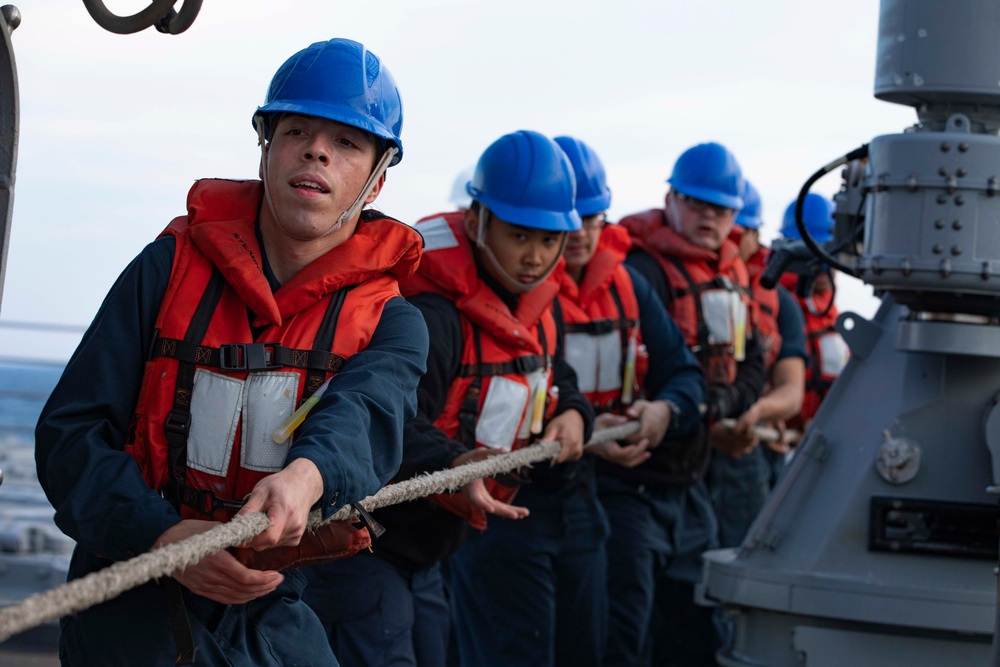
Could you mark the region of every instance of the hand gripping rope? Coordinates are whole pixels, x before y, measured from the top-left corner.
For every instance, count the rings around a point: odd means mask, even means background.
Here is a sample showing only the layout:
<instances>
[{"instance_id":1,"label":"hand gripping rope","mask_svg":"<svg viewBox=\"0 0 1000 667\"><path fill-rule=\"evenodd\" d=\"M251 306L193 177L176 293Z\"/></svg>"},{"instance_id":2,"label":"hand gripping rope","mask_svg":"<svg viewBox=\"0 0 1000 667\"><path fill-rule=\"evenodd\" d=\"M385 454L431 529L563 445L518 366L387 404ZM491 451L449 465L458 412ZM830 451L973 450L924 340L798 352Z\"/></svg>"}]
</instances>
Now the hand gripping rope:
<instances>
[{"instance_id":1,"label":"hand gripping rope","mask_svg":"<svg viewBox=\"0 0 1000 667\"><path fill-rule=\"evenodd\" d=\"M111 599L130 589L195 564L210 555L247 542L267 529L269 524L265 513L255 512L236 516L230 521L205 532L127 560L45 592L27 597L19 603L0 609L0 644L14 635L65 615L75 613ZM433 494L457 490L472 480L511 471L556 457L561 449L558 442L544 441L515 451L389 485L359 503L365 510L370 511ZM587 446L620 440L639 431L639 422L629 423L595 432ZM313 530L325 522L349 519L358 514L354 507L346 506L323 522L318 511L311 513L308 528Z\"/></svg>"}]
</instances>

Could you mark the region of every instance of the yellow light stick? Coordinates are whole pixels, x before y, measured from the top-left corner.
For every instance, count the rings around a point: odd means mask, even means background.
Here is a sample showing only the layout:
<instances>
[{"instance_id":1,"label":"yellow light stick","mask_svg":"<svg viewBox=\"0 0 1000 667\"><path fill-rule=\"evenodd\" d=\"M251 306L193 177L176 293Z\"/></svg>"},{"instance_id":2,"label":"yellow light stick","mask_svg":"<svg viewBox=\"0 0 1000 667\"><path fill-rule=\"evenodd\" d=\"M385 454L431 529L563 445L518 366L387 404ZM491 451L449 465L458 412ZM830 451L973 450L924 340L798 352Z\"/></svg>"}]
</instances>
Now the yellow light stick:
<instances>
[{"instance_id":1,"label":"yellow light stick","mask_svg":"<svg viewBox=\"0 0 1000 667\"><path fill-rule=\"evenodd\" d=\"M541 374L540 379L535 391L534 401L530 432L535 435L541 434L543 429L543 421L545 410L545 400L548 394L548 371L544 369Z\"/></svg>"},{"instance_id":2,"label":"yellow light stick","mask_svg":"<svg viewBox=\"0 0 1000 667\"><path fill-rule=\"evenodd\" d=\"M275 443L280 444L284 443L301 424L307 415L316 404L325 392L332 377L326 380L317 390L274 431L272 437Z\"/></svg>"},{"instance_id":3,"label":"yellow light stick","mask_svg":"<svg viewBox=\"0 0 1000 667\"><path fill-rule=\"evenodd\" d=\"M745 360L745 350L747 333L746 326L747 314L745 305L736 294L732 295L734 330L733 353L734 359L738 362Z\"/></svg>"},{"instance_id":4,"label":"yellow light stick","mask_svg":"<svg viewBox=\"0 0 1000 667\"><path fill-rule=\"evenodd\" d=\"M633 392L635 381L635 371L637 352L637 341L638 323L633 329L628 342L622 387L622 395L621 399L623 404L628 405L633 401Z\"/></svg>"}]
</instances>

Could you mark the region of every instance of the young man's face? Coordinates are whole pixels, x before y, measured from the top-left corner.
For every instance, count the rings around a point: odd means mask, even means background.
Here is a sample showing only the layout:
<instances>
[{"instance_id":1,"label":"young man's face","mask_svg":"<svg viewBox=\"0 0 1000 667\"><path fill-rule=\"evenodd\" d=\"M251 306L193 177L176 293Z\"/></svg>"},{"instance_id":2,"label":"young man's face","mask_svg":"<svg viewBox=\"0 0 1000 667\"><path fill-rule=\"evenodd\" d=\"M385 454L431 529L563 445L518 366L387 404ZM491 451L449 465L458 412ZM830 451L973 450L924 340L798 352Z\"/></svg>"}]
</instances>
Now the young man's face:
<instances>
[{"instance_id":1,"label":"young man's face","mask_svg":"<svg viewBox=\"0 0 1000 667\"><path fill-rule=\"evenodd\" d=\"M593 257L600 239L601 233L605 224L605 216L603 212L594 215L582 217L581 230L570 232L563 255L566 261L566 266L571 272L581 269L586 266Z\"/></svg>"},{"instance_id":2,"label":"young man's face","mask_svg":"<svg viewBox=\"0 0 1000 667\"><path fill-rule=\"evenodd\" d=\"M495 257L500 267L515 283L530 286L544 276L558 259L562 248L562 238L565 233L537 229L508 223L491 214L486 231L485 242ZM492 276L503 283L505 278L496 274L496 269L490 262L486 262L485 267ZM468 229L471 237L476 239L472 233L479 228Z\"/></svg>"},{"instance_id":3,"label":"young man's face","mask_svg":"<svg viewBox=\"0 0 1000 667\"><path fill-rule=\"evenodd\" d=\"M267 149L267 182L276 220L271 220L269 206L262 207L262 219L272 223L281 236L290 241L311 242L324 237L339 218L355 201L371 173L376 151L376 140L365 131L334 121L316 117L285 114L279 117ZM329 235L337 239L350 237L356 225L348 220L341 229ZM381 178L364 203L375 201L383 182Z\"/></svg>"},{"instance_id":4,"label":"young man's face","mask_svg":"<svg viewBox=\"0 0 1000 667\"><path fill-rule=\"evenodd\" d=\"M717 250L728 236L733 226L736 214L735 210L719 206L683 195L675 191L667 193L667 210L671 212L670 200L675 201L678 219L675 223L680 234L693 245L711 250Z\"/></svg>"}]
</instances>

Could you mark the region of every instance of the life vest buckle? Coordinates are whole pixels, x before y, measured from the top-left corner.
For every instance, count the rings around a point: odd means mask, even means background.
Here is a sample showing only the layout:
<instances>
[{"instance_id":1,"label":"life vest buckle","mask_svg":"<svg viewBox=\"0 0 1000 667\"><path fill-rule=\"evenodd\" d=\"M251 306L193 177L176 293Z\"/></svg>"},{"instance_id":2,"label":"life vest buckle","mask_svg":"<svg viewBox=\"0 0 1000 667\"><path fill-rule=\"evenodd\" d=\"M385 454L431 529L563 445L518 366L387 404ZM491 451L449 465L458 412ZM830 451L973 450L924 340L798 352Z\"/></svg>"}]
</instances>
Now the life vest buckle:
<instances>
[{"instance_id":1,"label":"life vest buckle","mask_svg":"<svg viewBox=\"0 0 1000 667\"><path fill-rule=\"evenodd\" d=\"M231 511L239 511L245 505L245 501L237 501L220 498L214 494L211 490L205 489L194 489L190 487L185 487L191 491L184 494L184 503L192 507L205 514L212 514L216 511L221 509Z\"/></svg>"},{"instance_id":2,"label":"life vest buckle","mask_svg":"<svg viewBox=\"0 0 1000 667\"><path fill-rule=\"evenodd\" d=\"M254 343L252 344L225 344L220 346L219 364L222 370L229 370L252 371L272 368L280 364L274 363L276 349L281 346L276 343Z\"/></svg>"}]
</instances>

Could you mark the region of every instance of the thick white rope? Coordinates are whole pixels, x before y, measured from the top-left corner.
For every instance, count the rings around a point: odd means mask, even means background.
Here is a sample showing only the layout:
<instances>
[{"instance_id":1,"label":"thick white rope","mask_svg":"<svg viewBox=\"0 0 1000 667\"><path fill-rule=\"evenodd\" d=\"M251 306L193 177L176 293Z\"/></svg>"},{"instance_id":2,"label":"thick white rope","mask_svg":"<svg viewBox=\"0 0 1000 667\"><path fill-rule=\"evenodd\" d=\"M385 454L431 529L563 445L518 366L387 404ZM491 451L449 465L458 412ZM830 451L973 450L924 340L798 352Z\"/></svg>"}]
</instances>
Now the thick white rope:
<instances>
[{"instance_id":1,"label":"thick white rope","mask_svg":"<svg viewBox=\"0 0 1000 667\"><path fill-rule=\"evenodd\" d=\"M27 597L19 603L0 609L0 644L14 635L65 615L69 615L114 598L130 589L195 564L210 555L247 542L268 528L269 523L265 513L255 512L236 516L230 521L205 532L141 555L126 561L117 562L104 569L45 592ZM389 485L358 503L369 511L430 495L457 489L472 480L518 469L542 461L553 459L561 450L558 442L541 442L512 452ZM587 446L622 439L638 431L638 421L595 432ZM348 519L357 513L352 507L344 507L326 521ZM309 528L314 529L323 522L315 511L310 517Z\"/></svg>"}]
</instances>

